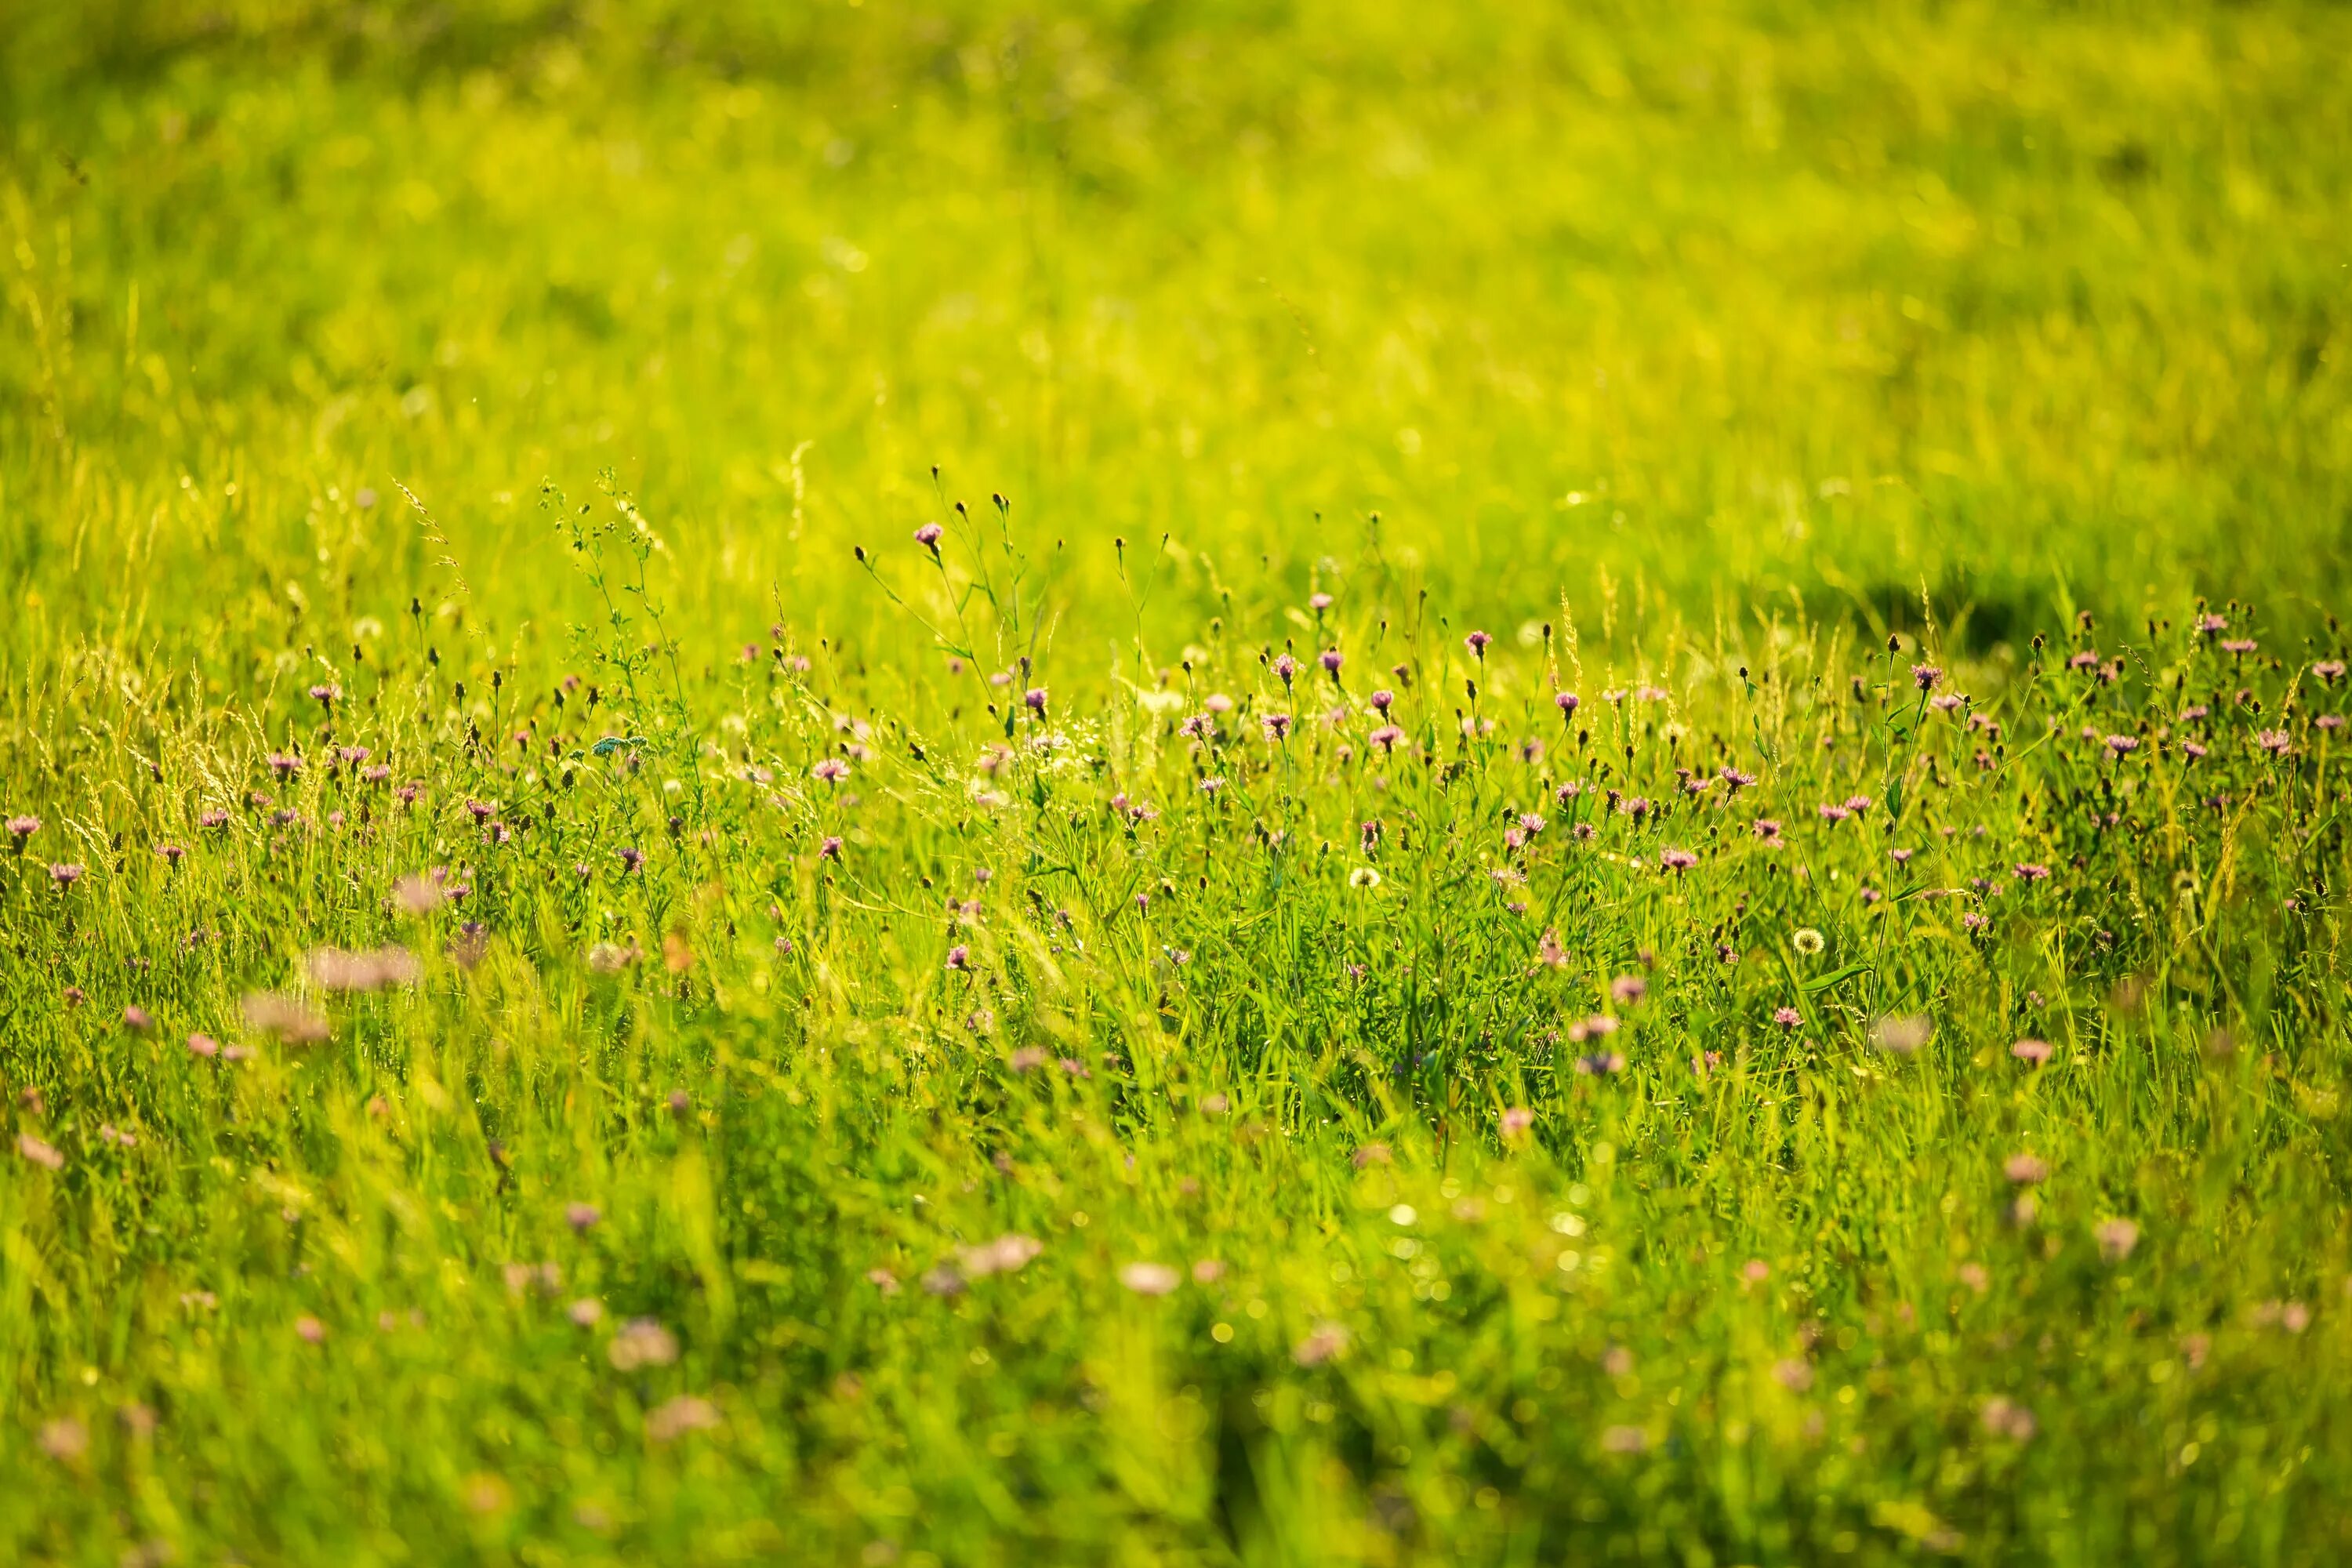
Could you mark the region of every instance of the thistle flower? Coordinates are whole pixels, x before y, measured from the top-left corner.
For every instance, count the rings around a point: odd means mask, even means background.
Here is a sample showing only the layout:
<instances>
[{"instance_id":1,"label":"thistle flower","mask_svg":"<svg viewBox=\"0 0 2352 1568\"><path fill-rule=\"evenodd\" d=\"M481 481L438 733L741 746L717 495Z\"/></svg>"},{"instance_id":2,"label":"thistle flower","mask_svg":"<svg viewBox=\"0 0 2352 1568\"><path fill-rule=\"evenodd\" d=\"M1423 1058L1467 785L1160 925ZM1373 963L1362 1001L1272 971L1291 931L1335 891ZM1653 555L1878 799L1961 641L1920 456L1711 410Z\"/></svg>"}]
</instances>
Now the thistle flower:
<instances>
[{"instance_id":1,"label":"thistle flower","mask_svg":"<svg viewBox=\"0 0 2352 1568\"><path fill-rule=\"evenodd\" d=\"M1388 713L1395 700L1395 694L1389 689L1381 689L1373 690L1369 700L1372 708L1384 716Z\"/></svg>"},{"instance_id":2,"label":"thistle flower","mask_svg":"<svg viewBox=\"0 0 2352 1568\"><path fill-rule=\"evenodd\" d=\"M53 1172L60 1170L65 1163L63 1154L56 1148L43 1140L30 1133L20 1133L16 1141L17 1152L25 1159Z\"/></svg>"},{"instance_id":3,"label":"thistle flower","mask_svg":"<svg viewBox=\"0 0 2352 1568\"><path fill-rule=\"evenodd\" d=\"M2003 1163L2003 1173L2011 1183L2020 1185L2031 1185L2043 1181L2049 1173L2049 1168L2045 1161L2031 1153L2020 1152L2009 1156Z\"/></svg>"},{"instance_id":4,"label":"thistle flower","mask_svg":"<svg viewBox=\"0 0 2352 1568\"><path fill-rule=\"evenodd\" d=\"M1668 847L1661 850L1660 860L1662 868L1670 872L1680 873L1694 868L1698 862L1698 858L1695 853L1676 847Z\"/></svg>"},{"instance_id":5,"label":"thistle flower","mask_svg":"<svg viewBox=\"0 0 2352 1568\"><path fill-rule=\"evenodd\" d=\"M1627 1007L1639 1003L1646 996L1647 982L1641 975L1622 974L1612 981L1611 993L1613 1003L1622 1007Z\"/></svg>"},{"instance_id":6,"label":"thistle flower","mask_svg":"<svg viewBox=\"0 0 2352 1568\"><path fill-rule=\"evenodd\" d=\"M2285 730L2267 729L2259 732L2256 742L2259 748L2273 757L2283 757L2291 751L2291 738Z\"/></svg>"},{"instance_id":7,"label":"thistle flower","mask_svg":"<svg viewBox=\"0 0 2352 1568\"><path fill-rule=\"evenodd\" d=\"M309 689L309 695L326 708L331 709L332 705L342 695L340 687L332 684L321 683L312 685Z\"/></svg>"},{"instance_id":8,"label":"thistle flower","mask_svg":"<svg viewBox=\"0 0 2352 1568\"><path fill-rule=\"evenodd\" d=\"M2104 742L2107 750L2114 755L2119 758L2138 749L2140 742L2137 737L2126 734L2114 733L2106 736Z\"/></svg>"},{"instance_id":9,"label":"thistle flower","mask_svg":"<svg viewBox=\"0 0 2352 1568\"><path fill-rule=\"evenodd\" d=\"M1271 668L1286 689L1291 687L1297 669L1296 659L1286 652L1273 658Z\"/></svg>"},{"instance_id":10,"label":"thistle flower","mask_svg":"<svg viewBox=\"0 0 2352 1568\"><path fill-rule=\"evenodd\" d=\"M945 531L938 522L927 522L916 530L913 534L914 540L928 550L936 557L939 552L939 542Z\"/></svg>"},{"instance_id":11,"label":"thistle flower","mask_svg":"<svg viewBox=\"0 0 2352 1568\"><path fill-rule=\"evenodd\" d=\"M1260 722L1265 738L1270 744L1286 741L1292 726L1292 717L1285 713L1271 713L1262 716Z\"/></svg>"},{"instance_id":12,"label":"thistle flower","mask_svg":"<svg viewBox=\"0 0 2352 1568\"><path fill-rule=\"evenodd\" d=\"M5 827L16 848L20 853L26 841L41 828L41 819L30 815L16 815L6 819Z\"/></svg>"},{"instance_id":13,"label":"thistle flower","mask_svg":"<svg viewBox=\"0 0 2352 1568\"><path fill-rule=\"evenodd\" d=\"M1554 702L1562 718L1564 725L1570 721L1580 705L1580 699L1574 693L1562 691L1555 694Z\"/></svg>"},{"instance_id":14,"label":"thistle flower","mask_svg":"<svg viewBox=\"0 0 2352 1568\"><path fill-rule=\"evenodd\" d=\"M1407 738L1405 732L1401 727L1389 723L1374 730L1369 737L1370 742L1381 747L1385 753L1392 754L1394 746Z\"/></svg>"},{"instance_id":15,"label":"thistle flower","mask_svg":"<svg viewBox=\"0 0 2352 1568\"><path fill-rule=\"evenodd\" d=\"M1308 601L1309 608L1318 614L1329 607L1333 602L1333 595L1326 592L1317 592L1310 595Z\"/></svg>"},{"instance_id":16,"label":"thistle flower","mask_svg":"<svg viewBox=\"0 0 2352 1568\"><path fill-rule=\"evenodd\" d=\"M166 862L168 866L176 868L186 854L185 847L175 844L167 843L156 846L155 853Z\"/></svg>"},{"instance_id":17,"label":"thistle flower","mask_svg":"<svg viewBox=\"0 0 2352 1568\"><path fill-rule=\"evenodd\" d=\"M1326 650L1319 655L1319 662L1322 668L1336 679L1344 661L1344 655L1337 647Z\"/></svg>"},{"instance_id":18,"label":"thistle flower","mask_svg":"<svg viewBox=\"0 0 2352 1568\"><path fill-rule=\"evenodd\" d=\"M1916 689L1923 692L1930 690L1941 681L1945 671L1939 667L1927 664L1917 664L1911 667L1911 675Z\"/></svg>"},{"instance_id":19,"label":"thistle flower","mask_svg":"<svg viewBox=\"0 0 2352 1568\"><path fill-rule=\"evenodd\" d=\"M2014 1042L2010 1048L2012 1057L2038 1067L2049 1060L2053 1053L2052 1047L2044 1041L2030 1038L2022 1038Z\"/></svg>"},{"instance_id":20,"label":"thistle flower","mask_svg":"<svg viewBox=\"0 0 2352 1568\"><path fill-rule=\"evenodd\" d=\"M950 948L946 957L945 968L951 972L969 972L969 949L967 945L959 943Z\"/></svg>"},{"instance_id":21,"label":"thistle flower","mask_svg":"<svg viewBox=\"0 0 2352 1568\"><path fill-rule=\"evenodd\" d=\"M1802 1015L1795 1008L1784 1005L1776 1009L1773 1015L1773 1022L1785 1029L1792 1030L1801 1026L1803 1022Z\"/></svg>"},{"instance_id":22,"label":"thistle flower","mask_svg":"<svg viewBox=\"0 0 2352 1568\"><path fill-rule=\"evenodd\" d=\"M1027 689L1024 695L1024 707L1043 717L1046 712L1048 697L1046 689L1039 687Z\"/></svg>"},{"instance_id":23,"label":"thistle flower","mask_svg":"<svg viewBox=\"0 0 2352 1568\"><path fill-rule=\"evenodd\" d=\"M2094 1236L2104 1260L2111 1264L2123 1262L2135 1248L2139 1238L2139 1226L2130 1219L2118 1217L2104 1221L2095 1227Z\"/></svg>"},{"instance_id":24,"label":"thistle flower","mask_svg":"<svg viewBox=\"0 0 2352 1568\"><path fill-rule=\"evenodd\" d=\"M811 776L832 784L836 784L849 776L851 771L849 763L840 758L829 756L820 760L811 768Z\"/></svg>"},{"instance_id":25,"label":"thistle flower","mask_svg":"<svg viewBox=\"0 0 2352 1568\"><path fill-rule=\"evenodd\" d=\"M1466 647L1483 663L1484 652L1493 640L1490 635L1483 630L1474 630L1465 637L1465 640Z\"/></svg>"},{"instance_id":26,"label":"thistle flower","mask_svg":"<svg viewBox=\"0 0 2352 1568\"><path fill-rule=\"evenodd\" d=\"M124 1027L135 1033L146 1033L152 1026L152 1016L136 1004L124 1006L121 1016Z\"/></svg>"},{"instance_id":27,"label":"thistle flower","mask_svg":"<svg viewBox=\"0 0 2352 1568\"><path fill-rule=\"evenodd\" d=\"M192 1055L201 1058L214 1058L219 1055L220 1047L215 1040L202 1033L191 1033L186 1039L186 1047Z\"/></svg>"},{"instance_id":28,"label":"thistle flower","mask_svg":"<svg viewBox=\"0 0 2352 1568\"><path fill-rule=\"evenodd\" d=\"M69 889L85 875L85 868L80 863L68 863L51 864L49 874L53 882L61 889Z\"/></svg>"},{"instance_id":29,"label":"thistle flower","mask_svg":"<svg viewBox=\"0 0 2352 1568\"><path fill-rule=\"evenodd\" d=\"M267 758L268 764L279 780L283 781L290 778L300 770L302 763L299 755L288 753L270 753Z\"/></svg>"},{"instance_id":30,"label":"thistle flower","mask_svg":"<svg viewBox=\"0 0 2352 1568\"><path fill-rule=\"evenodd\" d=\"M2345 661L2338 659L2327 659L2315 662L2311 667L2312 672L2325 683L2331 686L2345 677L2347 667Z\"/></svg>"}]
</instances>

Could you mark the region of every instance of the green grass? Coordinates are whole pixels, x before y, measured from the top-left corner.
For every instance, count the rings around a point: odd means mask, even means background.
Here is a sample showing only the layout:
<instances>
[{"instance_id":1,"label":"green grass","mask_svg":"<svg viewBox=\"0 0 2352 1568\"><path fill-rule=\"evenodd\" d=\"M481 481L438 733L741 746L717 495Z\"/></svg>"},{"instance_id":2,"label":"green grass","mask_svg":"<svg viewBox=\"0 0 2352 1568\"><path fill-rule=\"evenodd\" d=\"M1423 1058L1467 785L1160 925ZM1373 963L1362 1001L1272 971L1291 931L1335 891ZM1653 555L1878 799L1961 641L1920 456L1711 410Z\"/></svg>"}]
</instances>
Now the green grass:
<instances>
[{"instance_id":1,"label":"green grass","mask_svg":"<svg viewBox=\"0 0 2352 1568\"><path fill-rule=\"evenodd\" d=\"M2316 1563L2352 1553L2352 1232L2347 1215L2343 605L2352 600L2350 16L2335 8L1320 5L342 6L0 6L0 1560L42 1563Z\"/></svg>"}]
</instances>

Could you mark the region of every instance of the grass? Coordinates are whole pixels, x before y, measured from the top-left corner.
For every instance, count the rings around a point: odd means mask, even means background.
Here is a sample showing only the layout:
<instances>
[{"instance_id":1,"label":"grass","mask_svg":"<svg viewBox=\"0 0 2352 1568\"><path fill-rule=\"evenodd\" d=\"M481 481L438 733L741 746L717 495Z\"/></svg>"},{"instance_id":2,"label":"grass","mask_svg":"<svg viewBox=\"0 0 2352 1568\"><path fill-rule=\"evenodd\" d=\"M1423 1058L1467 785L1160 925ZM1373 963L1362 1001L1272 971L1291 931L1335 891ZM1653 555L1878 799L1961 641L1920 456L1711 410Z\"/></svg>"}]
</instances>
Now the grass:
<instances>
[{"instance_id":1,"label":"grass","mask_svg":"<svg viewBox=\"0 0 2352 1568\"><path fill-rule=\"evenodd\" d=\"M2346 17L2324 7L335 7L26 6L1 18L0 644L0 1558L31 1562L2329 1563L2352 1551L2343 863L2347 468Z\"/></svg>"}]
</instances>

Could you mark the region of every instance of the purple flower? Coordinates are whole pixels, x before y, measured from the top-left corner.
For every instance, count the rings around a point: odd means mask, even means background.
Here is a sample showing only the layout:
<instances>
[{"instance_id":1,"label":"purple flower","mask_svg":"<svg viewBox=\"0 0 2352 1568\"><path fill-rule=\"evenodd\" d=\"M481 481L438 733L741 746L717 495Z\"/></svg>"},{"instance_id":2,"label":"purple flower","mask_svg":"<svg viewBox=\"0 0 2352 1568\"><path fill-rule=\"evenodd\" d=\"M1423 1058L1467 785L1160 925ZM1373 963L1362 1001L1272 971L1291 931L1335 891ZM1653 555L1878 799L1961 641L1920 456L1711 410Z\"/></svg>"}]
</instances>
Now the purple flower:
<instances>
[{"instance_id":1,"label":"purple flower","mask_svg":"<svg viewBox=\"0 0 2352 1568\"><path fill-rule=\"evenodd\" d=\"M1318 613L1329 607L1333 602L1333 595L1328 593L1318 592L1310 595L1308 602L1310 608Z\"/></svg>"},{"instance_id":2,"label":"purple flower","mask_svg":"<svg viewBox=\"0 0 2352 1568\"><path fill-rule=\"evenodd\" d=\"M342 695L338 686L324 683L312 685L309 689L309 696L329 708Z\"/></svg>"},{"instance_id":3,"label":"purple flower","mask_svg":"<svg viewBox=\"0 0 2352 1568\"><path fill-rule=\"evenodd\" d=\"M914 540L937 555L939 542L943 534L943 529L937 522L927 522L913 532Z\"/></svg>"},{"instance_id":4,"label":"purple flower","mask_svg":"<svg viewBox=\"0 0 2352 1568\"><path fill-rule=\"evenodd\" d=\"M576 1234L583 1234L600 1222L602 1214L596 1206L583 1202L574 1202L567 1205L565 1213L566 1222Z\"/></svg>"},{"instance_id":5,"label":"purple flower","mask_svg":"<svg viewBox=\"0 0 2352 1568\"><path fill-rule=\"evenodd\" d=\"M1917 664L1911 667L1911 674L1916 689L1924 692L1932 689L1942 679L1944 672L1940 667L1926 664Z\"/></svg>"},{"instance_id":6,"label":"purple flower","mask_svg":"<svg viewBox=\"0 0 2352 1568\"><path fill-rule=\"evenodd\" d=\"M17 815L8 818L5 825L7 831L20 850L26 839L38 831L41 826L40 818L28 815Z\"/></svg>"},{"instance_id":7,"label":"purple flower","mask_svg":"<svg viewBox=\"0 0 2352 1568\"><path fill-rule=\"evenodd\" d=\"M1370 700L1373 708L1384 716L1388 713L1395 700L1394 692L1385 689L1375 689L1370 695Z\"/></svg>"},{"instance_id":8,"label":"purple flower","mask_svg":"<svg viewBox=\"0 0 2352 1568\"><path fill-rule=\"evenodd\" d=\"M1027 708L1042 716L1046 712L1048 695L1046 689L1040 687L1027 689L1024 696L1024 702Z\"/></svg>"},{"instance_id":9,"label":"purple flower","mask_svg":"<svg viewBox=\"0 0 2352 1568\"><path fill-rule=\"evenodd\" d=\"M2137 750L2140 742L2137 737L2126 734L2116 733L2105 736L2104 743L2107 750L2117 758Z\"/></svg>"},{"instance_id":10,"label":"purple flower","mask_svg":"<svg viewBox=\"0 0 2352 1568\"><path fill-rule=\"evenodd\" d=\"M1377 729L1368 737L1372 743L1381 746L1384 752L1392 752L1393 746L1406 738L1402 729L1393 724L1387 724Z\"/></svg>"},{"instance_id":11,"label":"purple flower","mask_svg":"<svg viewBox=\"0 0 2352 1568\"><path fill-rule=\"evenodd\" d=\"M1801 1014L1792 1007L1781 1006L1773 1013L1773 1021L1783 1028L1794 1029L1801 1026L1803 1021Z\"/></svg>"},{"instance_id":12,"label":"purple flower","mask_svg":"<svg viewBox=\"0 0 2352 1568\"><path fill-rule=\"evenodd\" d=\"M850 775L850 765L846 761L835 757L825 757L815 763L811 770L812 776L830 784L837 784Z\"/></svg>"},{"instance_id":13,"label":"purple flower","mask_svg":"<svg viewBox=\"0 0 2352 1568\"><path fill-rule=\"evenodd\" d=\"M135 1005L129 1005L123 1009L122 1021L125 1027L134 1032L144 1033L152 1026L152 1018L145 1010Z\"/></svg>"},{"instance_id":14,"label":"purple flower","mask_svg":"<svg viewBox=\"0 0 2352 1568\"><path fill-rule=\"evenodd\" d=\"M1680 848L1669 847L1663 850L1660 857L1661 865L1664 869L1679 873L1693 868L1698 863L1698 858L1695 853Z\"/></svg>"},{"instance_id":15,"label":"purple flower","mask_svg":"<svg viewBox=\"0 0 2352 1568\"><path fill-rule=\"evenodd\" d=\"M1490 635L1483 630L1474 630L1465 637L1465 641L1469 650L1482 662L1486 649L1493 640Z\"/></svg>"},{"instance_id":16,"label":"purple flower","mask_svg":"<svg viewBox=\"0 0 2352 1568\"><path fill-rule=\"evenodd\" d=\"M1297 662L1287 652L1276 657L1272 662L1272 668L1286 688L1292 684L1297 669Z\"/></svg>"},{"instance_id":17,"label":"purple flower","mask_svg":"<svg viewBox=\"0 0 2352 1568\"><path fill-rule=\"evenodd\" d=\"M2051 874L2048 866L2039 863L2021 862L2013 864L2012 871L2022 881L2031 882L2047 879Z\"/></svg>"},{"instance_id":18,"label":"purple flower","mask_svg":"<svg viewBox=\"0 0 2352 1568\"><path fill-rule=\"evenodd\" d=\"M820 848L820 859L830 858L838 861L842 857L843 841L838 836L828 836L823 839Z\"/></svg>"},{"instance_id":19,"label":"purple flower","mask_svg":"<svg viewBox=\"0 0 2352 1568\"><path fill-rule=\"evenodd\" d=\"M967 972L969 968L969 949L967 945L959 943L950 949L946 958L945 967L950 972Z\"/></svg>"},{"instance_id":20,"label":"purple flower","mask_svg":"<svg viewBox=\"0 0 2352 1568\"><path fill-rule=\"evenodd\" d=\"M1319 657L1319 663L1326 672L1331 674L1336 679L1345 658L1339 650L1334 648L1324 651Z\"/></svg>"},{"instance_id":21,"label":"purple flower","mask_svg":"<svg viewBox=\"0 0 2352 1568\"><path fill-rule=\"evenodd\" d=\"M268 758L268 764L282 781L299 772L302 764L299 756L285 753L270 753Z\"/></svg>"},{"instance_id":22,"label":"purple flower","mask_svg":"<svg viewBox=\"0 0 2352 1568\"><path fill-rule=\"evenodd\" d=\"M1270 743L1286 741L1292 726L1292 718L1289 714L1274 713L1262 716L1260 722L1265 738Z\"/></svg>"},{"instance_id":23,"label":"purple flower","mask_svg":"<svg viewBox=\"0 0 2352 1568\"><path fill-rule=\"evenodd\" d=\"M2331 686L2343 678L2347 668L2346 663L2338 658L2315 662L2312 667L2312 672L2324 682Z\"/></svg>"},{"instance_id":24,"label":"purple flower","mask_svg":"<svg viewBox=\"0 0 2352 1568\"><path fill-rule=\"evenodd\" d=\"M58 863L51 866L49 870L53 882L61 889L69 888L80 879L85 872L84 867L78 863Z\"/></svg>"},{"instance_id":25,"label":"purple flower","mask_svg":"<svg viewBox=\"0 0 2352 1568\"><path fill-rule=\"evenodd\" d=\"M1617 977L1612 982L1611 992L1612 999L1619 1006L1629 1006L1641 1001L1646 995L1647 984L1644 979L1638 975L1625 974Z\"/></svg>"},{"instance_id":26,"label":"purple flower","mask_svg":"<svg viewBox=\"0 0 2352 1568\"><path fill-rule=\"evenodd\" d=\"M1565 722L1570 720L1580 705L1580 700L1575 693L1560 692L1555 695L1554 701Z\"/></svg>"},{"instance_id":27,"label":"purple flower","mask_svg":"<svg viewBox=\"0 0 2352 1568\"><path fill-rule=\"evenodd\" d=\"M635 873L641 869L645 858L641 850L632 846L619 850L617 854L624 865L625 872Z\"/></svg>"},{"instance_id":28,"label":"purple flower","mask_svg":"<svg viewBox=\"0 0 2352 1568\"><path fill-rule=\"evenodd\" d=\"M2274 757L2284 756L2291 751L2291 738L2285 730L2263 730L2257 735L2257 744L2262 750Z\"/></svg>"}]
</instances>

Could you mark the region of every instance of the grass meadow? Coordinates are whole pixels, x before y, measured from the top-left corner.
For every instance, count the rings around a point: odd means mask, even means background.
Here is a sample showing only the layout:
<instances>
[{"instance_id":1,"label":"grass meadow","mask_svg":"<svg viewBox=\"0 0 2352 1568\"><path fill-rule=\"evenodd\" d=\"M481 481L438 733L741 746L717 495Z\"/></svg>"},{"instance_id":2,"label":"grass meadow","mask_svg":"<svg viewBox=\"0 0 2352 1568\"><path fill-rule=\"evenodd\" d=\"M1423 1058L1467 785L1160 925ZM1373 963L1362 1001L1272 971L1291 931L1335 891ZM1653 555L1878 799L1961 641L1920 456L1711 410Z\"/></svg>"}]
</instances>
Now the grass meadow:
<instances>
[{"instance_id":1,"label":"grass meadow","mask_svg":"<svg viewBox=\"0 0 2352 1568\"><path fill-rule=\"evenodd\" d=\"M0 1557L40 1564L1073 1563L2336 1563L2352 1545L2352 1253L2345 882L2352 493L2352 11L2326 5L1519 4L547 0L0 0Z\"/></svg>"}]
</instances>

